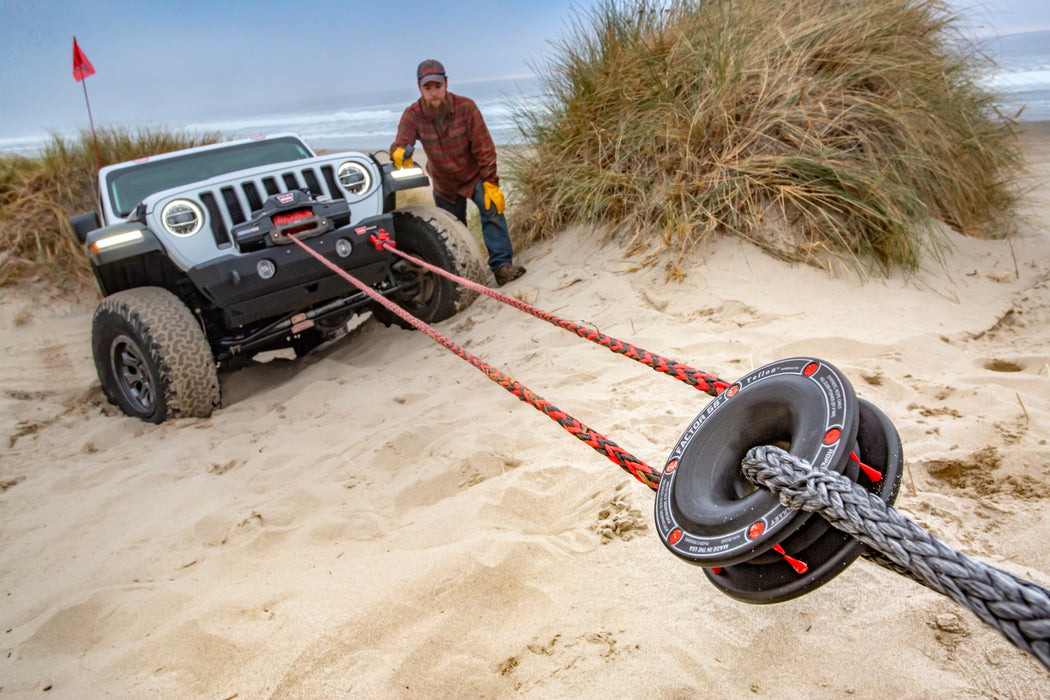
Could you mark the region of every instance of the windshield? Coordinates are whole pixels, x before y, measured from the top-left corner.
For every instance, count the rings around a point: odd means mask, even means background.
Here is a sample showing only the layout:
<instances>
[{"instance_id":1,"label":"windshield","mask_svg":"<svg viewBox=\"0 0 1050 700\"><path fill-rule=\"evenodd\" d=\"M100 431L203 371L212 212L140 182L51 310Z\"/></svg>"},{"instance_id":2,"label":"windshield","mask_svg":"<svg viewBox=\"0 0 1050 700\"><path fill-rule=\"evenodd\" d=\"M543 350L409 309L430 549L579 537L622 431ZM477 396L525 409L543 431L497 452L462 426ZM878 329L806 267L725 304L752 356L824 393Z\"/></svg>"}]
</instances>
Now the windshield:
<instances>
[{"instance_id":1,"label":"windshield","mask_svg":"<svg viewBox=\"0 0 1050 700\"><path fill-rule=\"evenodd\" d=\"M288 161L310 158L314 155L297 139L287 137L278 139L254 141L224 148L207 150L169 158L164 158L133 165L107 174L106 185L112 203L119 216L126 217L144 199L153 193L207 179L231 172Z\"/></svg>"}]
</instances>

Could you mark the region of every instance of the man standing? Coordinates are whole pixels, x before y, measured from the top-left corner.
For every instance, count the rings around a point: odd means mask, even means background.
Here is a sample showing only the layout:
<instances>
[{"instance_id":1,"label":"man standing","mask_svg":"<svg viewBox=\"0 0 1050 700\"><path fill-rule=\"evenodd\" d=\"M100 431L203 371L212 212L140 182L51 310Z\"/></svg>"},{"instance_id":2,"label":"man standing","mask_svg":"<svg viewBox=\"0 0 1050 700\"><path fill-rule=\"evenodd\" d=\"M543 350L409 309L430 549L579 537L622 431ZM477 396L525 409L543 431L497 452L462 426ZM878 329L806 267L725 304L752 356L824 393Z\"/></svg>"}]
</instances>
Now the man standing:
<instances>
[{"instance_id":1,"label":"man standing","mask_svg":"<svg viewBox=\"0 0 1050 700\"><path fill-rule=\"evenodd\" d=\"M421 98L406 109L401 117L396 138L390 149L395 168L412 167L411 158L404 159L405 148L420 140L427 156L427 170L432 182L435 204L455 216L466 225L466 200L471 199L479 210L484 241L489 253L489 265L499 287L525 274L525 268L512 263L513 250L504 216L505 198L499 188L495 147L478 107L471 99L447 92L447 78L443 64L431 58L420 63L417 69L417 80Z\"/></svg>"}]
</instances>

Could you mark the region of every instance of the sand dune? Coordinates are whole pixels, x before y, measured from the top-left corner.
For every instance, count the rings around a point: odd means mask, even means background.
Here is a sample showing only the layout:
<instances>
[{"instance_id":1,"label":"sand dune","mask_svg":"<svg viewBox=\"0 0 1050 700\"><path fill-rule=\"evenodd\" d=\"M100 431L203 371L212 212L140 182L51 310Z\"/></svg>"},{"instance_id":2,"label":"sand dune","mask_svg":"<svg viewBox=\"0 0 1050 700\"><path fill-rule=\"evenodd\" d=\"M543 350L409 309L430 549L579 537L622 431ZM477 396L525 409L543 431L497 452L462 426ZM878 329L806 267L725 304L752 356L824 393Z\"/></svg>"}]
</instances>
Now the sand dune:
<instances>
[{"instance_id":1,"label":"sand dune","mask_svg":"<svg viewBox=\"0 0 1050 700\"><path fill-rule=\"evenodd\" d=\"M946 598L864 560L807 597L775 606L750 606L723 596L696 570L668 554L653 532L653 492L421 334L364 323L351 336L296 362L279 355L223 377L224 407L211 418L152 426L122 416L102 398L89 353L91 302L40 301L40 290L6 290L0 308L0 575L0 694L72 697L871 697L1050 696L1050 678L1042 667ZM787 266L738 241L722 240L690 266L685 282L667 282L662 271L607 256L589 229L576 229L523 255L529 270L509 291L552 312L730 380L784 356L810 355L830 361L893 420L903 439L906 469L897 507L957 548L1015 574L1050 585L1050 509L1050 189L1040 184L1020 236L1006 242L951 237L956 249L918 275L860 282L845 270ZM657 468L708 396L488 298L439 327L456 341ZM1050 176L1050 137L1032 129L1025 142L1035 175Z\"/></svg>"}]
</instances>

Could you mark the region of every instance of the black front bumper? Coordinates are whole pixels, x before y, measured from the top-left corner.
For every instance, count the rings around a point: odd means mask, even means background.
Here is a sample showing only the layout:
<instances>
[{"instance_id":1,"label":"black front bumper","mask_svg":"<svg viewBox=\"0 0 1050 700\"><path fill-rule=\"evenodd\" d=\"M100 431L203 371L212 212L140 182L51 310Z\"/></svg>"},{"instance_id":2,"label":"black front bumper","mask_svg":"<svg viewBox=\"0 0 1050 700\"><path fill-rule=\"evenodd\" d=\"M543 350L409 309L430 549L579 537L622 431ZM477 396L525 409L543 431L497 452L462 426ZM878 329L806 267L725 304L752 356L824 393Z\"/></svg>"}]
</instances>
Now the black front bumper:
<instances>
[{"instance_id":1,"label":"black front bumper","mask_svg":"<svg viewBox=\"0 0 1050 700\"><path fill-rule=\"evenodd\" d=\"M225 323L232 330L263 320L310 309L323 302L357 293L357 289L296 245L270 245L262 250L245 253L233 253L188 271L188 276L201 292L223 311ZM377 249L369 238L384 231L395 241L392 215L385 214L366 219L353 225L342 227L305 240L305 244L367 285L375 286L387 279L392 257L390 253ZM259 262L269 260L277 269L271 278L265 280L259 275ZM342 239L349 243L352 252L343 258L337 252L337 242Z\"/></svg>"}]
</instances>

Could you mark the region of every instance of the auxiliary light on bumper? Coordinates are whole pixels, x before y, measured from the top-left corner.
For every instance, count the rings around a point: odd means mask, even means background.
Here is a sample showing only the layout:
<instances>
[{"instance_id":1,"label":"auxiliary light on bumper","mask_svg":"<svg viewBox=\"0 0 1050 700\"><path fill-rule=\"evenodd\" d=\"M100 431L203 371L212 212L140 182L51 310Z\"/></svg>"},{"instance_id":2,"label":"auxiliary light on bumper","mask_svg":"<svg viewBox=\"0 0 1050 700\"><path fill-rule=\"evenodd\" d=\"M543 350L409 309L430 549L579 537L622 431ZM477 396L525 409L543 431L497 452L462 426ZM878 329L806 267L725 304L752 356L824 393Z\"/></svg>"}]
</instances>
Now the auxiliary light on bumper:
<instances>
[{"instance_id":1,"label":"auxiliary light on bumper","mask_svg":"<svg viewBox=\"0 0 1050 700\"><path fill-rule=\"evenodd\" d=\"M91 244L90 248L93 253L97 254L104 250L119 246L142 241L144 238L142 231L137 230L119 233L99 239Z\"/></svg>"},{"instance_id":2,"label":"auxiliary light on bumper","mask_svg":"<svg viewBox=\"0 0 1050 700\"><path fill-rule=\"evenodd\" d=\"M390 175L393 179L397 180L416 177L420 177L424 175L422 168L418 167L397 169L391 171Z\"/></svg>"}]
</instances>

